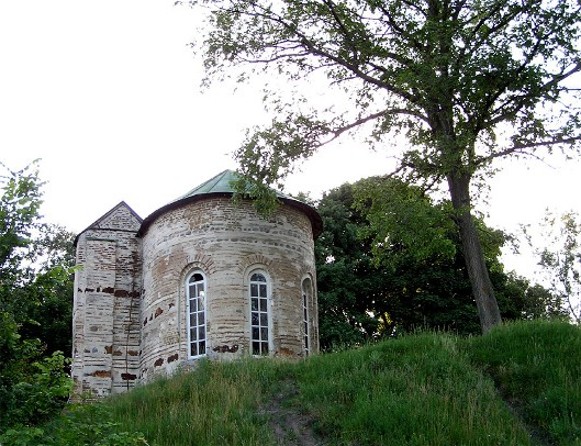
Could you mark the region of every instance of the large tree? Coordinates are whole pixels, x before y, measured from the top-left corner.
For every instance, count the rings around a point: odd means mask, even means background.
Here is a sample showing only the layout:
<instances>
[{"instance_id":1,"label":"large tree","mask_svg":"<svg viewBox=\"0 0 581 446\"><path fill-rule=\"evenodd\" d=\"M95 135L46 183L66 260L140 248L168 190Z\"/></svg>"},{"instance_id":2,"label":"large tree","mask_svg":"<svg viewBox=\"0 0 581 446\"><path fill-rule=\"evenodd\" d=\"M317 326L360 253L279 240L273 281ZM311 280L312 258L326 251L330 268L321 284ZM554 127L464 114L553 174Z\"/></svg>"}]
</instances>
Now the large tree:
<instances>
[{"instance_id":1,"label":"large tree","mask_svg":"<svg viewBox=\"0 0 581 446\"><path fill-rule=\"evenodd\" d=\"M269 126L250 133L236 155L250 184L241 190L262 198L269 195L264 186L281 183L296 161L312 155L321 146L349 130L369 128L375 146L396 150L389 142L393 131L403 132L411 143L401 157L400 173L432 183L446 185L454 208L453 218L458 226L482 329L486 332L501 319L472 215L473 201L471 185L498 158L527 154L541 155L540 149L575 145L579 138L579 91L571 80L581 67L579 38L581 15L579 3L573 0L191 0L191 4L209 7L208 31L203 42L207 80L212 81L234 74L245 80L253 73L280 76L290 83L306 79L318 81L325 73L330 91L337 89L344 94L333 108L308 108L300 93L282 102L271 89L265 96L279 116Z\"/></svg>"},{"instance_id":2,"label":"large tree","mask_svg":"<svg viewBox=\"0 0 581 446\"><path fill-rule=\"evenodd\" d=\"M417 187L410 186L398 180L376 177L341 186L326 193L316 207L323 220L324 230L315 243L317 264L320 334L321 348L328 350L334 347L361 343L367 340L421 328L448 330L461 334L473 334L479 331L478 315L474 305L457 229L447 217L448 202L436 204ZM482 242L486 261L497 294L502 317L508 320L553 316L561 314L555 306L555 296L539 285L531 286L527 280L505 272L500 260L501 248L507 241L507 237L500 231L489 228L478 218L476 223Z\"/></svg>"}]
</instances>

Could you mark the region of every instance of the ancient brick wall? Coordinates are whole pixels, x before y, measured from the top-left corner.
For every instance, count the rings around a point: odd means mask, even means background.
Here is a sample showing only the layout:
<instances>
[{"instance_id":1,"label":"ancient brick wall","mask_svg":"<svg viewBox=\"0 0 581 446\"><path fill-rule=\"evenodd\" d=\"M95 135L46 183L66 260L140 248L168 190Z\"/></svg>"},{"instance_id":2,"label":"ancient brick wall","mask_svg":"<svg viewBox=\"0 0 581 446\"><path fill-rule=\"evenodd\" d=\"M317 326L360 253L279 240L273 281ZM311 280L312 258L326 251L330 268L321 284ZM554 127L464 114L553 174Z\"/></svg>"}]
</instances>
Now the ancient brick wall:
<instances>
[{"instance_id":1,"label":"ancient brick wall","mask_svg":"<svg viewBox=\"0 0 581 446\"><path fill-rule=\"evenodd\" d=\"M121 203L80 234L77 241L77 263L82 268L76 272L73 318L73 358L72 371L77 395L89 391L96 397L121 392L160 373L170 373L180 365L194 364L195 360L189 355L187 296L186 280L194 273L203 273L205 287L204 312L206 320L205 355L214 359L229 359L251 354L251 330L250 277L256 270L268 278L269 339L268 354L295 357L318 352L318 326L313 232L312 223L303 210L287 205L282 205L271 218L265 220L258 216L251 202L234 203L228 196L195 198L183 206L172 206L155 216L142 234L142 220L125 203ZM305 347L305 331L309 332L308 351Z\"/></svg>"},{"instance_id":2,"label":"ancient brick wall","mask_svg":"<svg viewBox=\"0 0 581 446\"><path fill-rule=\"evenodd\" d=\"M140 365L140 337L141 271L141 240L135 237L142 221L125 203L121 203L79 235L77 242L77 264L80 268L75 275L75 288L73 318L73 360L71 371L75 384L75 393L91 392L94 396L101 396L126 390L137 382Z\"/></svg>"},{"instance_id":3,"label":"ancient brick wall","mask_svg":"<svg viewBox=\"0 0 581 446\"><path fill-rule=\"evenodd\" d=\"M143 301L141 321L142 341L142 376L145 381L160 372L171 372L178 364L188 363L185 280L192 271L201 271L206 280L207 355L212 358L233 358L250 353L250 319L249 278L254 270L264 271L269 278L270 296L272 354L299 357L305 354L304 343L302 281L307 279L316 284L313 233L311 222L304 212L284 204L268 221L259 217L250 201L234 204L229 197L201 199L160 215L151 225L143 237ZM318 351L318 326L315 290L314 285L308 299L310 350L313 354Z\"/></svg>"}]
</instances>

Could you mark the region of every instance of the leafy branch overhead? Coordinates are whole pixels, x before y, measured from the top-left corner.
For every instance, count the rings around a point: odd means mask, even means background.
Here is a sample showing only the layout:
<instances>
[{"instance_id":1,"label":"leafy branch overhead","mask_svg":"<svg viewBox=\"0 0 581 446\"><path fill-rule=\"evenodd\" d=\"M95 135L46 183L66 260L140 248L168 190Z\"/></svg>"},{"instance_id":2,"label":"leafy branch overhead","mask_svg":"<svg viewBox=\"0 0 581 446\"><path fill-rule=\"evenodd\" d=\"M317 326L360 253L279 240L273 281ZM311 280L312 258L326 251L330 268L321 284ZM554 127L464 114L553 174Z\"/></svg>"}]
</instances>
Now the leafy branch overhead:
<instances>
[{"instance_id":1,"label":"leafy branch overhead","mask_svg":"<svg viewBox=\"0 0 581 446\"><path fill-rule=\"evenodd\" d=\"M472 173L495 158L534 149L543 145L566 144L578 140L579 109L572 100L578 93L567 80L581 69L578 47L580 13L578 4L568 1L403 1L354 1L247 1L202 0L190 2L206 4L212 9L211 26L204 48L208 79L217 80L232 72L235 65L247 74L270 69L290 80L300 80L324 70L331 86L349 90L353 101L346 104L347 112L337 114L322 123L312 115L287 111L281 120L275 120L269 128L249 137L237 156L244 166L254 161L247 151L252 149L259 134L267 132L284 140L289 127L318 129L288 139L294 144L292 161L300 155L307 158L313 150L347 130L369 122L374 123L373 134L378 138L395 129L404 130L413 143L425 146L425 152L411 150L403 162L429 176L436 170L444 173L462 161L462 167ZM500 140L500 130L508 137Z\"/></svg>"},{"instance_id":2,"label":"leafy branch overhead","mask_svg":"<svg viewBox=\"0 0 581 446\"><path fill-rule=\"evenodd\" d=\"M269 126L250 132L235 155L247 183L241 189L271 207L274 199L266 186L279 185L298 162L310 156L320 147L349 131L367 132L372 145L401 157L398 172L408 179L447 184L453 208L452 215L461 235L462 247L484 331L501 321L471 210L474 179L481 178L495 159L526 154L541 157L545 150L576 148L581 138L580 89L575 86L581 69L580 41L581 5L573 0L281 0L191 0L192 6L205 6L210 12L203 48L207 83L237 74L242 81L254 76L264 79L284 79L286 84L299 86L286 105L270 86L263 98L277 116ZM331 106L319 107L320 98L313 91L323 76ZM392 142L395 134L406 136L409 145L403 149Z\"/></svg>"}]
</instances>

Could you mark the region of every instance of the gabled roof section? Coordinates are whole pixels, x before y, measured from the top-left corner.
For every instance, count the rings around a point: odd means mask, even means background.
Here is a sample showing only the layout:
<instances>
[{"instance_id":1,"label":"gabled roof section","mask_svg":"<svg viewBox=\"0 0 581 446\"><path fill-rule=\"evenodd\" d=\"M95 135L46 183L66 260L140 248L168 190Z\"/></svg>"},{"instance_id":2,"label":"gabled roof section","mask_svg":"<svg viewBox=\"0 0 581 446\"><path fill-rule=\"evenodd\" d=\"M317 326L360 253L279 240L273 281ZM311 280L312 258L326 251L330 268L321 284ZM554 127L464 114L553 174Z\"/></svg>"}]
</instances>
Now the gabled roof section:
<instances>
[{"instance_id":1,"label":"gabled roof section","mask_svg":"<svg viewBox=\"0 0 581 446\"><path fill-rule=\"evenodd\" d=\"M100 229L118 231L128 231L137 232L144 221L126 202L122 201L115 206L94 222L78 234L75 240L75 246L80 235L89 230L96 230Z\"/></svg>"},{"instance_id":2,"label":"gabled roof section","mask_svg":"<svg viewBox=\"0 0 581 446\"><path fill-rule=\"evenodd\" d=\"M145 234L150 226L158 217L167 212L192 202L207 198L216 197L229 197L233 196L235 191L232 186L232 182L238 179L238 175L235 171L229 170L225 170L217 175L195 187L184 195L155 211L144 219L137 235L141 236ZM321 218L315 209L303 202L285 195L279 191L275 191L277 196L283 203L299 209L308 216L311 221L315 238L322 232L322 222Z\"/></svg>"}]
</instances>

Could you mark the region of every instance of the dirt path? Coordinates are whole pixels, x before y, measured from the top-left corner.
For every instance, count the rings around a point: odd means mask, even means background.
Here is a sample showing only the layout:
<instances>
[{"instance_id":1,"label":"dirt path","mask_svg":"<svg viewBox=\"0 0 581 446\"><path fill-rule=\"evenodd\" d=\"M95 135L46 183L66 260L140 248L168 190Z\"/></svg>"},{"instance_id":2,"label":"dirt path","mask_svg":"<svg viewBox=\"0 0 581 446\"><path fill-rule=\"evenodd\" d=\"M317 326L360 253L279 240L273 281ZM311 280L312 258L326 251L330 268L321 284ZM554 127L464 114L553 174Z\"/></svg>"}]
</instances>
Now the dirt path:
<instances>
[{"instance_id":1,"label":"dirt path","mask_svg":"<svg viewBox=\"0 0 581 446\"><path fill-rule=\"evenodd\" d=\"M314 432L312 426L314 422L314 418L309 414L303 413L292 407L285 405L284 401L290 399L299 392L294 383L287 381L282 387L272 400L261 408L261 413L268 416L270 425L277 441L279 446L321 446L325 444Z\"/></svg>"},{"instance_id":2,"label":"dirt path","mask_svg":"<svg viewBox=\"0 0 581 446\"><path fill-rule=\"evenodd\" d=\"M499 390L498 392L500 397L502 398L510 412L521 425L529 434L531 442L534 446L553 446L553 445L546 433L539 428L530 424L526 420L524 412L518 403L509 399L504 398Z\"/></svg>"}]
</instances>

